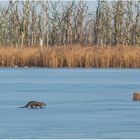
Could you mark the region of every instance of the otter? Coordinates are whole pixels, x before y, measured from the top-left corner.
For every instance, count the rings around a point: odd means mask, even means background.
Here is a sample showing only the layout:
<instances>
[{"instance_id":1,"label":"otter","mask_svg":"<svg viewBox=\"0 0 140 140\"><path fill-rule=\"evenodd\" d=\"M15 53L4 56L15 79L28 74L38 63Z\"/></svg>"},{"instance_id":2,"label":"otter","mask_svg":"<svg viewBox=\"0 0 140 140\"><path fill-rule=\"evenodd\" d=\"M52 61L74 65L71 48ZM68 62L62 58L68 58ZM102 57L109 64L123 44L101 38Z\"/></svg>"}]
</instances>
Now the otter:
<instances>
[{"instance_id":1,"label":"otter","mask_svg":"<svg viewBox=\"0 0 140 140\"><path fill-rule=\"evenodd\" d=\"M140 93L133 93L133 101L140 101Z\"/></svg>"},{"instance_id":2,"label":"otter","mask_svg":"<svg viewBox=\"0 0 140 140\"><path fill-rule=\"evenodd\" d=\"M42 102L35 101L31 101L29 102L24 106L19 108L30 108L28 107L33 108L38 108L36 107L44 108L42 107L47 105L46 104Z\"/></svg>"}]
</instances>

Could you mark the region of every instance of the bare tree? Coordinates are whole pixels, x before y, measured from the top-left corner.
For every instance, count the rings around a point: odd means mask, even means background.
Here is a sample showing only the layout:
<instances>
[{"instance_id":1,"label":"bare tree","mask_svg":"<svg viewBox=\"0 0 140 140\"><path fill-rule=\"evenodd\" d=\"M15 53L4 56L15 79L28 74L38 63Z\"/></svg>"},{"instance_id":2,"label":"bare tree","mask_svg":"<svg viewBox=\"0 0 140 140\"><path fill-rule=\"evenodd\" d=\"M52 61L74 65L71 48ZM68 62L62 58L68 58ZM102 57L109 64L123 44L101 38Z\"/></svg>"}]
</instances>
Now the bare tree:
<instances>
[{"instance_id":1,"label":"bare tree","mask_svg":"<svg viewBox=\"0 0 140 140\"><path fill-rule=\"evenodd\" d=\"M112 11L113 16L114 28L114 32L113 33L114 37L113 42L114 40L113 44L115 45L124 43L122 42L123 34L122 35L123 31L122 33L123 28L123 24L124 10L124 2L122 1L114 1L113 4L113 13Z\"/></svg>"},{"instance_id":2,"label":"bare tree","mask_svg":"<svg viewBox=\"0 0 140 140\"><path fill-rule=\"evenodd\" d=\"M140 44L140 1L110 1L100 0L97 2L97 6L96 10L88 7L87 1L47 1L32 1L28 0L24 1L13 0L9 0L5 5L3 1L0 1L0 26L1 30L0 35L0 45L19 46L33 46L40 45L40 39L43 46L68 45L76 44L85 45L116 45L120 44L131 45L135 45Z\"/></svg>"}]
</instances>

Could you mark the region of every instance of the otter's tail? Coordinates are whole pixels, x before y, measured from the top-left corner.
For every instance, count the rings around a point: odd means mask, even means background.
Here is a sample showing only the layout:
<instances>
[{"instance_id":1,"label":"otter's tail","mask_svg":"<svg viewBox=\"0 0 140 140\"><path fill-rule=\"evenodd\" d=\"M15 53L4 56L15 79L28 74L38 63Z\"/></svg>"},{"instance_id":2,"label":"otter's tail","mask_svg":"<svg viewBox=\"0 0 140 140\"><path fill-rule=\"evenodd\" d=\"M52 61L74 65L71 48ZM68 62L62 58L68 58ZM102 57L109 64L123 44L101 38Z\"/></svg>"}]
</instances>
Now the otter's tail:
<instances>
[{"instance_id":1,"label":"otter's tail","mask_svg":"<svg viewBox=\"0 0 140 140\"><path fill-rule=\"evenodd\" d=\"M26 108L27 106L26 105L22 107L18 107L21 108Z\"/></svg>"}]
</instances>

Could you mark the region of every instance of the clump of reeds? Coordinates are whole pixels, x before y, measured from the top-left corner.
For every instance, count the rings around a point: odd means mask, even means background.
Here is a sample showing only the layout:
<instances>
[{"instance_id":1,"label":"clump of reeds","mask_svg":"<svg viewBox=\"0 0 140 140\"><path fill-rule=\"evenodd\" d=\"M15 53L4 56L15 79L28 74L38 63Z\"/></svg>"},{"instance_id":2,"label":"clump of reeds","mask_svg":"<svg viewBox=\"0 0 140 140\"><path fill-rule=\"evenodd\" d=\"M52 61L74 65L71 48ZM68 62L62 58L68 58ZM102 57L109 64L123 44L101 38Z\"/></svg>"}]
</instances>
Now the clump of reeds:
<instances>
[{"instance_id":1,"label":"clump of reeds","mask_svg":"<svg viewBox=\"0 0 140 140\"><path fill-rule=\"evenodd\" d=\"M21 67L27 66L32 67L32 66L39 67L83 67L90 68L88 67L105 68L111 68L109 67L116 68L139 68L140 66L140 47L124 46L118 46L114 47L102 46L95 47L91 46L90 47L72 46L58 46L60 47L54 46L56 47L41 47L43 48L37 47L23 47L19 48L13 47L0 47L0 66L5 67L16 67L14 66Z\"/></svg>"}]
</instances>

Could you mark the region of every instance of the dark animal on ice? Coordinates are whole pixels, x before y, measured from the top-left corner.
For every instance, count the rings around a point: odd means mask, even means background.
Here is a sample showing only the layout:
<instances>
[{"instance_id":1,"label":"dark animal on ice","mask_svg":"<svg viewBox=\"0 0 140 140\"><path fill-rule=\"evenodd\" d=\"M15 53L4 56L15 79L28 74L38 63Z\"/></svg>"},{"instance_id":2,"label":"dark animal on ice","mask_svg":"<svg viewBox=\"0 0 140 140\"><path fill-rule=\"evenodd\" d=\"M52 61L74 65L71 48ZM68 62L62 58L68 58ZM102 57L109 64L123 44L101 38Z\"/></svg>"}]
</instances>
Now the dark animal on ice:
<instances>
[{"instance_id":1,"label":"dark animal on ice","mask_svg":"<svg viewBox=\"0 0 140 140\"><path fill-rule=\"evenodd\" d=\"M39 107L40 108L44 108L42 107L47 105L46 104L42 102L35 101L31 101L29 102L24 106L19 108L30 108L28 107L32 108L36 108Z\"/></svg>"}]
</instances>

